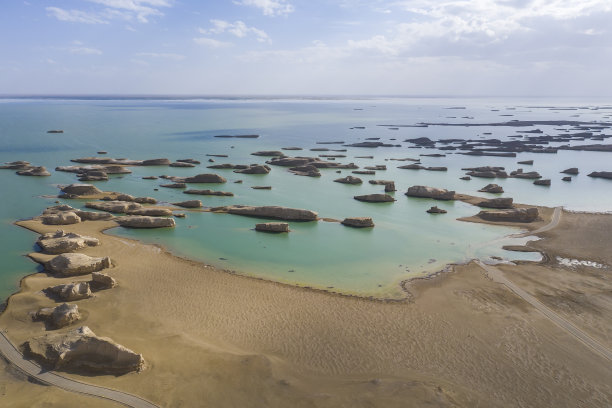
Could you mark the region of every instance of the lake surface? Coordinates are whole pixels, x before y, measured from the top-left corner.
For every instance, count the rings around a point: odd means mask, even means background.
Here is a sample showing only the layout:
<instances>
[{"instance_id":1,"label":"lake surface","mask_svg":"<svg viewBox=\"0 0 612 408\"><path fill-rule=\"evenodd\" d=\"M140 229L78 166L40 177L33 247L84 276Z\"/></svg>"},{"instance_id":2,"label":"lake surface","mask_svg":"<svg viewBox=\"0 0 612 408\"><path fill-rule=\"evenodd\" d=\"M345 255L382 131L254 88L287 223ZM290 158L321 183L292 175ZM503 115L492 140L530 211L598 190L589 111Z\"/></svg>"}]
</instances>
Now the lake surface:
<instances>
[{"instance_id":1,"label":"lake surface","mask_svg":"<svg viewBox=\"0 0 612 408\"><path fill-rule=\"evenodd\" d=\"M206 207L234 204L259 205L280 205L317 211L320 217L339 219L352 216L371 216L377 226L372 229L351 229L334 222L290 223L291 233L276 235L254 232L255 219L225 214L189 213L171 230L140 230L114 229L111 233L165 246L175 254L266 279L369 296L400 297L399 281L442 269L448 262L464 262L473 255L482 258L537 259L538 255L503 251L501 245L526 242L505 237L518 229L461 222L457 218L473 215L480 209L461 202L443 202L407 197L403 194L411 185L425 185L451 189L461 193L495 197L476 191L492 181L504 187L505 195L521 203L564 207L575 211L612 211L612 181L587 177L591 171L612 171L612 152L560 151L556 154L518 153L516 157L474 157L424 148L417 149L403 140L425 136L433 140L457 138L510 140L518 131L541 129L544 134L557 135L571 129L552 125L517 128L502 126L442 126L390 128L382 125L413 125L421 122L440 123L493 123L514 120L546 120L611 121L612 107L601 101L555 101L533 100L372 98L368 99L92 99L0 99L0 162L23 160L51 169L52 176L43 178L16 176L12 170L0 170L2 193L0 204L0 251L4 259L0 275L0 298L4 299L17 289L20 278L38 269L24 255L33 249L36 235L11 224L17 219L33 217L55 202L59 185L77 182L75 174L52 171L57 166L71 165L70 159L95 155L98 150L108 151L108 157L138 159L166 157L171 160L193 158L203 163L194 168L130 167L133 173L94 183L102 190L154 197L164 203L200 198ZM214 157L215 163L264 163L268 158L250 155L257 150L277 150L290 146L303 147L304 151L286 151L286 155L344 154L335 161L363 166L386 165L388 169L373 176L359 175L365 182L358 186L335 183L333 179L351 174L350 170L321 169L321 178L300 177L289 173L286 168L274 166L268 175L235 174L230 170L206 170L211 154L228 154L228 158ZM143 176L158 175L184 176L214 172L228 179L226 184L192 186L234 192L234 197L189 196L179 190L158 188L165 180L142 180ZM553 182L550 187L534 186L531 180L509 178L460 180L462 168L488 165L505 167L508 172L521 168L535 170ZM383 192L383 186L368 184L369 179L395 180L395 203L375 204L355 201L353 195ZM316 144L327 141L359 142L373 137L402 147L359 148ZM421 158L423 166L447 166L447 172L397 169L408 162L388 160L392 158ZM560 171L577 166L581 173L570 182L562 182ZM258 139L220 139L214 135L259 134ZM434 204L449 211L445 215L430 215L424 211ZM316 152L310 148L348 149L344 152ZM72 206L83 206L81 200L62 200ZM270 185L273 190L253 190L255 185ZM534 160L534 166L520 166L517 161ZM420 157L430 153L446 153L446 157ZM63 134L46 134L48 129L63 129ZM373 154L373 159L355 158Z\"/></svg>"}]
</instances>

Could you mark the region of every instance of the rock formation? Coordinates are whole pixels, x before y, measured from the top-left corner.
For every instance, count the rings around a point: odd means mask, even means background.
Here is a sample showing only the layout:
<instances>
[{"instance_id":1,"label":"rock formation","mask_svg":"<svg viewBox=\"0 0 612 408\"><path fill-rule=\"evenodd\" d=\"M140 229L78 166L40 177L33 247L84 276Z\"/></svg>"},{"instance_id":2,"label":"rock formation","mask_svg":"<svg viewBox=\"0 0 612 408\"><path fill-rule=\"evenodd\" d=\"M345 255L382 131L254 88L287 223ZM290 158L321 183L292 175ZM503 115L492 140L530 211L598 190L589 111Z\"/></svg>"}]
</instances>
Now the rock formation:
<instances>
[{"instance_id":1,"label":"rock formation","mask_svg":"<svg viewBox=\"0 0 612 408\"><path fill-rule=\"evenodd\" d=\"M542 179L538 180L535 180L533 183L534 185L549 186L551 185L551 180L549 179Z\"/></svg>"},{"instance_id":2,"label":"rock formation","mask_svg":"<svg viewBox=\"0 0 612 408\"><path fill-rule=\"evenodd\" d=\"M73 211L66 211L62 212L58 212L58 213L42 215L41 218L42 223L48 225L66 225L75 224L81 222L81 218Z\"/></svg>"},{"instance_id":3,"label":"rock formation","mask_svg":"<svg viewBox=\"0 0 612 408\"><path fill-rule=\"evenodd\" d=\"M216 174L199 174L197 175L180 179L173 179L178 182L189 183L225 183L226 179Z\"/></svg>"},{"instance_id":4,"label":"rock formation","mask_svg":"<svg viewBox=\"0 0 612 408\"><path fill-rule=\"evenodd\" d=\"M512 222L529 223L538 219L539 212L537 208L533 207L531 208L525 208L496 211L482 211L477 214L478 217L484 220L498 222Z\"/></svg>"},{"instance_id":5,"label":"rock formation","mask_svg":"<svg viewBox=\"0 0 612 408\"><path fill-rule=\"evenodd\" d=\"M574 168L576 167L572 168L569 168L562 171L560 172L562 173L572 175L578 175L579 173L579 172L578 168Z\"/></svg>"},{"instance_id":6,"label":"rock formation","mask_svg":"<svg viewBox=\"0 0 612 408\"><path fill-rule=\"evenodd\" d=\"M374 227L375 225L371 217L347 217L340 223L342 224L349 227L359 228L363 228Z\"/></svg>"},{"instance_id":7,"label":"rock formation","mask_svg":"<svg viewBox=\"0 0 612 408\"><path fill-rule=\"evenodd\" d=\"M32 315L33 320L40 320L44 321L52 328L56 329L64 327L73 323L81 318L77 305L64 303L54 308L42 308L40 309Z\"/></svg>"},{"instance_id":8,"label":"rock formation","mask_svg":"<svg viewBox=\"0 0 612 408\"><path fill-rule=\"evenodd\" d=\"M500 198L495 198L483 200L476 204L477 206L487 208L504 209L508 209L513 208L513 199L510 197L498 197Z\"/></svg>"},{"instance_id":9,"label":"rock formation","mask_svg":"<svg viewBox=\"0 0 612 408\"><path fill-rule=\"evenodd\" d=\"M81 275L105 269L111 266L110 258L106 257L91 257L87 255L78 253L65 253L57 256L45 263L45 269L54 274L68 276Z\"/></svg>"},{"instance_id":10,"label":"rock formation","mask_svg":"<svg viewBox=\"0 0 612 408\"><path fill-rule=\"evenodd\" d=\"M91 184L70 184L72 185L65 186L61 188L61 192L67 197L74 196L87 196L100 194L103 192Z\"/></svg>"},{"instance_id":11,"label":"rock formation","mask_svg":"<svg viewBox=\"0 0 612 408\"><path fill-rule=\"evenodd\" d=\"M104 273L100 272L92 272L92 279L89 284L92 287L96 289L109 289L117 286L117 282L114 278Z\"/></svg>"},{"instance_id":12,"label":"rock formation","mask_svg":"<svg viewBox=\"0 0 612 408\"><path fill-rule=\"evenodd\" d=\"M430 198L440 200L453 200L455 195L455 191L451 191L444 189L437 188L425 186L413 186L408 189L408 191L404 194L411 197L417 197Z\"/></svg>"},{"instance_id":13,"label":"rock formation","mask_svg":"<svg viewBox=\"0 0 612 408\"><path fill-rule=\"evenodd\" d=\"M595 171L588 174L589 177L598 178L612 179L612 172L606 171Z\"/></svg>"},{"instance_id":14,"label":"rock formation","mask_svg":"<svg viewBox=\"0 0 612 408\"><path fill-rule=\"evenodd\" d=\"M82 211L84 210L75 210L75 213L80 217L82 221L88 220L90 221L109 220L115 217L111 214L106 212Z\"/></svg>"},{"instance_id":15,"label":"rock formation","mask_svg":"<svg viewBox=\"0 0 612 408\"><path fill-rule=\"evenodd\" d=\"M156 217L144 216L132 215L134 216L125 216L116 218L116 222L120 225L124 227L133 228L156 228L175 227L176 224L173 218Z\"/></svg>"},{"instance_id":16,"label":"rock formation","mask_svg":"<svg viewBox=\"0 0 612 408\"><path fill-rule=\"evenodd\" d=\"M27 169L17 171L16 174L24 176L49 176L52 174L43 166L38 166L36 167L31 167Z\"/></svg>"},{"instance_id":17,"label":"rock formation","mask_svg":"<svg viewBox=\"0 0 612 408\"><path fill-rule=\"evenodd\" d=\"M177 183L161 184L160 183L160 187L169 188L181 189L186 188L186 184L181 182Z\"/></svg>"},{"instance_id":18,"label":"rock formation","mask_svg":"<svg viewBox=\"0 0 612 408\"><path fill-rule=\"evenodd\" d=\"M251 174L268 174L271 170L271 169L268 165L264 165L254 164L242 169L238 169L234 170L234 173Z\"/></svg>"},{"instance_id":19,"label":"rock formation","mask_svg":"<svg viewBox=\"0 0 612 408\"><path fill-rule=\"evenodd\" d=\"M172 203L173 205L185 208L201 208L203 203L199 200L187 200L189 201L184 201L180 202Z\"/></svg>"},{"instance_id":20,"label":"rock formation","mask_svg":"<svg viewBox=\"0 0 612 408\"><path fill-rule=\"evenodd\" d=\"M256 151L258 152L251 153L251 155L267 157L283 157L286 155L285 154L279 151Z\"/></svg>"},{"instance_id":21,"label":"rock formation","mask_svg":"<svg viewBox=\"0 0 612 408\"><path fill-rule=\"evenodd\" d=\"M24 343L25 354L33 358L45 367L57 370L77 370L105 374L123 374L128 372L141 370L144 365L143 357L105 337L97 337L86 325L64 333L51 333L31 339Z\"/></svg>"},{"instance_id":22,"label":"rock formation","mask_svg":"<svg viewBox=\"0 0 612 408\"><path fill-rule=\"evenodd\" d=\"M347 177L335 179L334 182L338 182L339 183L356 185L357 184L362 184L362 179L348 175Z\"/></svg>"},{"instance_id":23,"label":"rock formation","mask_svg":"<svg viewBox=\"0 0 612 408\"><path fill-rule=\"evenodd\" d=\"M289 225L288 223L276 222L271 222L267 223L260 223L256 224L255 229L257 231L278 233L289 232Z\"/></svg>"},{"instance_id":24,"label":"rock formation","mask_svg":"<svg viewBox=\"0 0 612 408\"><path fill-rule=\"evenodd\" d=\"M218 196L233 196L235 195L231 192L217 191L208 189L200 190L192 189L187 190L183 191L183 193L188 194L197 195Z\"/></svg>"},{"instance_id":25,"label":"rock formation","mask_svg":"<svg viewBox=\"0 0 612 408\"><path fill-rule=\"evenodd\" d=\"M62 230L58 230L58 231L41 235L36 242L46 254L59 254L76 251L91 246L96 246L100 244L98 239L73 233L67 233Z\"/></svg>"},{"instance_id":26,"label":"rock formation","mask_svg":"<svg viewBox=\"0 0 612 408\"><path fill-rule=\"evenodd\" d=\"M366 195L362 195L354 196L354 199L360 201L373 203L390 202L394 202L395 200L392 195L386 194L368 194Z\"/></svg>"},{"instance_id":27,"label":"rock formation","mask_svg":"<svg viewBox=\"0 0 612 408\"><path fill-rule=\"evenodd\" d=\"M233 206L229 206L212 208L211 211L216 212L225 212L231 214L263 218L278 219L292 221L313 221L317 220L317 213L313 211L302 209L296 209L278 206L246 206L237 205Z\"/></svg>"},{"instance_id":28,"label":"rock formation","mask_svg":"<svg viewBox=\"0 0 612 408\"><path fill-rule=\"evenodd\" d=\"M72 282L74 283L63 284L47 288L46 291L56 295L63 301L74 301L88 298L93 296L88 282Z\"/></svg>"},{"instance_id":29,"label":"rock formation","mask_svg":"<svg viewBox=\"0 0 612 408\"><path fill-rule=\"evenodd\" d=\"M496 184L489 184L487 185L479 190L478 189L479 192L496 193L503 193L504 191L502 187Z\"/></svg>"},{"instance_id":30,"label":"rock formation","mask_svg":"<svg viewBox=\"0 0 612 408\"><path fill-rule=\"evenodd\" d=\"M425 212L432 214L443 214L447 213L447 210L441 209L436 206L432 206Z\"/></svg>"},{"instance_id":31,"label":"rock formation","mask_svg":"<svg viewBox=\"0 0 612 408\"><path fill-rule=\"evenodd\" d=\"M99 201L97 202L89 202L85 203L85 207L107 212L116 213L125 213L143 208L141 204L136 203L127 201Z\"/></svg>"}]
</instances>

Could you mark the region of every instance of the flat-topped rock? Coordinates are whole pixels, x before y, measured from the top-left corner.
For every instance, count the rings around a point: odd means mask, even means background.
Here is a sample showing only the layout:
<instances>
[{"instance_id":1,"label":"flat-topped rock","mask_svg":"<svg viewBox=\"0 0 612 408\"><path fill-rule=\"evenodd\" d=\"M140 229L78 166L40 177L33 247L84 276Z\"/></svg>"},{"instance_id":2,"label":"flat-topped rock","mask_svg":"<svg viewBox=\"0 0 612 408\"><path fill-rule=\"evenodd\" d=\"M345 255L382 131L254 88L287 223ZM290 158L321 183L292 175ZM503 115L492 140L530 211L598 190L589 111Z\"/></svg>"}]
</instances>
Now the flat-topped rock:
<instances>
[{"instance_id":1,"label":"flat-topped rock","mask_svg":"<svg viewBox=\"0 0 612 408\"><path fill-rule=\"evenodd\" d=\"M140 165L145 166L155 166L170 165L171 163L169 159L165 158L158 158L156 159L151 159L143 160L140 164Z\"/></svg>"},{"instance_id":2,"label":"flat-topped rock","mask_svg":"<svg viewBox=\"0 0 612 408\"><path fill-rule=\"evenodd\" d=\"M523 172L522 168L517 170L510 173L510 177L525 179L538 179L542 177L537 171Z\"/></svg>"},{"instance_id":3,"label":"flat-topped rock","mask_svg":"<svg viewBox=\"0 0 612 408\"><path fill-rule=\"evenodd\" d=\"M200 174L193 176L184 178L179 180L179 179L175 180L178 182L189 183L225 183L226 179L216 174Z\"/></svg>"},{"instance_id":4,"label":"flat-topped rock","mask_svg":"<svg viewBox=\"0 0 612 408\"><path fill-rule=\"evenodd\" d=\"M397 167L400 169L411 169L416 170L425 169L425 167L419 164L407 164L409 165L404 165Z\"/></svg>"},{"instance_id":5,"label":"flat-topped rock","mask_svg":"<svg viewBox=\"0 0 612 408\"><path fill-rule=\"evenodd\" d=\"M98 189L98 188L91 184L70 184L72 185L65 186L61 188L61 192L69 196L86 196L93 195L102 194L102 191Z\"/></svg>"},{"instance_id":6,"label":"flat-topped rock","mask_svg":"<svg viewBox=\"0 0 612 408\"><path fill-rule=\"evenodd\" d=\"M83 221L87 220L88 221L111 220L114 216L112 214L105 212L99 212L79 210L75 210L75 212L81 219Z\"/></svg>"},{"instance_id":7,"label":"flat-topped rock","mask_svg":"<svg viewBox=\"0 0 612 408\"><path fill-rule=\"evenodd\" d=\"M367 228L374 227L375 225L371 217L347 217L340 223L342 224L349 227L358 228Z\"/></svg>"},{"instance_id":8,"label":"flat-topped rock","mask_svg":"<svg viewBox=\"0 0 612 408\"><path fill-rule=\"evenodd\" d=\"M594 171L587 175L590 177L597 178L612 179L612 172L606 171Z\"/></svg>"},{"instance_id":9,"label":"flat-topped rock","mask_svg":"<svg viewBox=\"0 0 612 408\"><path fill-rule=\"evenodd\" d=\"M441 209L436 206L433 206L426 210L427 213L434 214L443 214L447 213L447 210Z\"/></svg>"},{"instance_id":10,"label":"flat-topped rock","mask_svg":"<svg viewBox=\"0 0 612 408\"><path fill-rule=\"evenodd\" d=\"M317 220L317 213L313 211L302 209L297 209L279 206L245 206L238 205L234 206L229 206L212 208L211 211L218 212L225 212L231 214L262 218L278 219L292 221L313 221Z\"/></svg>"},{"instance_id":11,"label":"flat-topped rock","mask_svg":"<svg viewBox=\"0 0 612 408\"><path fill-rule=\"evenodd\" d=\"M354 199L359 201L366 202L375 203L390 202L394 202L395 200L392 195L386 194L369 194L365 195L362 195L354 196Z\"/></svg>"},{"instance_id":12,"label":"flat-topped rock","mask_svg":"<svg viewBox=\"0 0 612 408\"><path fill-rule=\"evenodd\" d=\"M568 182L572 180L572 177L570 176L566 176L562 178L562 181L564 181Z\"/></svg>"},{"instance_id":13,"label":"flat-topped rock","mask_svg":"<svg viewBox=\"0 0 612 408\"><path fill-rule=\"evenodd\" d=\"M64 303L54 308L41 308L31 316L35 320L44 320L51 328L58 329L67 326L81 319L81 316L78 310L78 305Z\"/></svg>"},{"instance_id":14,"label":"flat-topped rock","mask_svg":"<svg viewBox=\"0 0 612 408\"><path fill-rule=\"evenodd\" d=\"M81 222L81 218L73 211L63 211L65 212L60 212L52 214L42 215L41 218L42 223L48 225L68 225L75 224Z\"/></svg>"},{"instance_id":15,"label":"flat-topped rock","mask_svg":"<svg viewBox=\"0 0 612 408\"><path fill-rule=\"evenodd\" d=\"M127 211L126 214L131 215L150 216L155 217L170 216L172 215L172 211L168 209L163 208L147 207L136 209Z\"/></svg>"},{"instance_id":16,"label":"flat-topped rock","mask_svg":"<svg viewBox=\"0 0 612 408\"><path fill-rule=\"evenodd\" d=\"M127 213L127 212L143 208L141 204L133 202L123 201L103 201L89 202L85 203L86 207L102 211L114 213Z\"/></svg>"},{"instance_id":17,"label":"flat-topped rock","mask_svg":"<svg viewBox=\"0 0 612 408\"><path fill-rule=\"evenodd\" d=\"M100 243L98 239L92 237L84 236L74 233L67 233L62 230L58 230L58 231L41 235L38 239L37 243L44 253L51 254L59 254L76 251L91 246L98 246Z\"/></svg>"},{"instance_id":18,"label":"flat-topped rock","mask_svg":"<svg viewBox=\"0 0 612 408\"><path fill-rule=\"evenodd\" d=\"M45 290L57 296L64 301L74 301L88 298L93 296L88 282L72 282L72 283L57 285L48 288Z\"/></svg>"},{"instance_id":19,"label":"flat-topped rock","mask_svg":"<svg viewBox=\"0 0 612 408\"><path fill-rule=\"evenodd\" d=\"M189 168L195 167L197 166L193 163L185 162L176 161L178 162L173 162L169 164L170 167Z\"/></svg>"},{"instance_id":20,"label":"flat-topped rock","mask_svg":"<svg viewBox=\"0 0 612 408\"><path fill-rule=\"evenodd\" d=\"M14 170L27 169L31 167L32 167L31 163L26 161L15 161L11 162L7 162L3 165L0 165L0 169L10 169Z\"/></svg>"},{"instance_id":21,"label":"flat-topped rock","mask_svg":"<svg viewBox=\"0 0 612 408\"><path fill-rule=\"evenodd\" d=\"M321 173L319 172L318 168L312 165L309 164L307 165L292 167L288 170L292 173L301 176L316 177L320 177Z\"/></svg>"},{"instance_id":22,"label":"flat-topped rock","mask_svg":"<svg viewBox=\"0 0 612 408\"><path fill-rule=\"evenodd\" d=\"M289 232L289 224L280 222L270 222L268 223L260 223L256 224L255 229L257 231L265 232L280 233L284 233Z\"/></svg>"},{"instance_id":23,"label":"flat-topped rock","mask_svg":"<svg viewBox=\"0 0 612 408\"><path fill-rule=\"evenodd\" d=\"M366 175L375 175L376 173L376 171L372 170L356 170L352 171L353 174Z\"/></svg>"},{"instance_id":24,"label":"flat-topped rock","mask_svg":"<svg viewBox=\"0 0 612 408\"><path fill-rule=\"evenodd\" d=\"M111 262L109 257L91 257L87 255L79 253L64 253L57 256L45 263L45 269L53 274L57 274L67 276L81 275L105 269L111 267Z\"/></svg>"},{"instance_id":25,"label":"flat-topped rock","mask_svg":"<svg viewBox=\"0 0 612 408\"><path fill-rule=\"evenodd\" d=\"M177 159L176 162L180 162L193 164L197 165L202 163L201 162L197 160L190 158L186 158L188 159Z\"/></svg>"},{"instance_id":26,"label":"flat-topped rock","mask_svg":"<svg viewBox=\"0 0 612 408\"><path fill-rule=\"evenodd\" d=\"M288 167L293 167L305 165L313 161L313 158L305 157L277 157L267 161L268 164L277 166Z\"/></svg>"},{"instance_id":27,"label":"flat-topped rock","mask_svg":"<svg viewBox=\"0 0 612 408\"><path fill-rule=\"evenodd\" d=\"M25 355L34 359L47 368L57 370L81 371L105 374L122 374L134 371L140 371L144 365L144 360L142 356L125 347L118 344L109 338L96 336L86 325L64 333L49 333L29 340L24 343Z\"/></svg>"},{"instance_id":28,"label":"flat-topped rock","mask_svg":"<svg viewBox=\"0 0 612 408\"><path fill-rule=\"evenodd\" d=\"M254 164L242 169L238 169L234 170L234 173L249 174L268 174L271 170L271 169L268 165L264 165Z\"/></svg>"},{"instance_id":29,"label":"flat-topped rock","mask_svg":"<svg viewBox=\"0 0 612 408\"><path fill-rule=\"evenodd\" d=\"M183 189L187 187L186 184L187 183L178 182L180 183L175 183L161 184L160 187L168 188Z\"/></svg>"},{"instance_id":30,"label":"flat-topped rock","mask_svg":"<svg viewBox=\"0 0 612 408\"><path fill-rule=\"evenodd\" d=\"M538 209L534 207L530 208L524 208L495 211L482 211L477 214L478 217L484 220L498 222L512 222L529 223L537 220L539 215Z\"/></svg>"},{"instance_id":31,"label":"flat-topped rock","mask_svg":"<svg viewBox=\"0 0 612 408\"><path fill-rule=\"evenodd\" d=\"M533 165L534 161L535 160L526 160L524 161L518 161L517 164L528 165Z\"/></svg>"},{"instance_id":32,"label":"flat-topped rock","mask_svg":"<svg viewBox=\"0 0 612 408\"><path fill-rule=\"evenodd\" d=\"M19 170L15 173L22 176L49 176L52 174L43 166L34 166L36 167L31 167L27 169Z\"/></svg>"},{"instance_id":33,"label":"flat-topped rock","mask_svg":"<svg viewBox=\"0 0 612 408\"><path fill-rule=\"evenodd\" d=\"M334 182L342 183L345 184L349 184L353 185L362 184L362 179L352 176L349 175L343 178L341 178L335 179Z\"/></svg>"},{"instance_id":34,"label":"flat-topped rock","mask_svg":"<svg viewBox=\"0 0 612 408\"><path fill-rule=\"evenodd\" d=\"M127 216L119 217L114 220L119 224L124 227L131 228L160 228L175 227L176 223L175 223L174 219L170 218L134 215L129 215Z\"/></svg>"},{"instance_id":35,"label":"flat-topped rock","mask_svg":"<svg viewBox=\"0 0 612 408\"><path fill-rule=\"evenodd\" d=\"M500 186L496 184L489 184L487 185L479 190L478 189L479 192L496 193L502 193L504 192L503 187Z\"/></svg>"},{"instance_id":36,"label":"flat-topped rock","mask_svg":"<svg viewBox=\"0 0 612 408\"><path fill-rule=\"evenodd\" d=\"M386 165L377 165L373 166L366 166L363 168L367 170L382 171L387 170L387 169Z\"/></svg>"},{"instance_id":37,"label":"flat-topped rock","mask_svg":"<svg viewBox=\"0 0 612 408\"><path fill-rule=\"evenodd\" d=\"M100 272L92 272L92 279L90 282L90 286L96 289L109 289L117 286L116 280L112 277L104 273Z\"/></svg>"},{"instance_id":38,"label":"flat-topped rock","mask_svg":"<svg viewBox=\"0 0 612 408\"><path fill-rule=\"evenodd\" d=\"M107 173L103 171L99 170L92 170L84 173L81 173L77 175L79 181L107 181L109 178Z\"/></svg>"},{"instance_id":39,"label":"flat-topped rock","mask_svg":"<svg viewBox=\"0 0 612 408\"><path fill-rule=\"evenodd\" d=\"M513 208L513 199L510 197L498 197L500 198L495 198L483 200L475 205L486 208L507 209Z\"/></svg>"},{"instance_id":40,"label":"flat-topped rock","mask_svg":"<svg viewBox=\"0 0 612 408\"><path fill-rule=\"evenodd\" d=\"M573 168L569 168L562 171L560 172L562 173L572 175L578 175L579 173L579 169L574 167Z\"/></svg>"},{"instance_id":41,"label":"flat-topped rock","mask_svg":"<svg viewBox=\"0 0 612 408\"><path fill-rule=\"evenodd\" d=\"M267 157L282 157L286 155L283 152L279 151L259 151L251 153L251 155Z\"/></svg>"},{"instance_id":42,"label":"flat-topped rock","mask_svg":"<svg viewBox=\"0 0 612 408\"><path fill-rule=\"evenodd\" d=\"M549 186L551 185L551 180L549 179L538 179L540 180L535 180L533 183L534 185Z\"/></svg>"},{"instance_id":43,"label":"flat-topped rock","mask_svg":"<svg viewBox=\"0 0 612 408\"><path fill-rule=\"evenodd\" d=\"M200 190L196 189L191 189L183 191L184 194L200 195L213 196L234 196L234 193L231 192L219 191L207 189Z\"/></svg>"},{"instance_id":44,"label":"flat-topped rock","mask_svg":"<svg viewBox=\"0 0 612 408\"><path fill-rule=\"evenodd\" d=\"M453 200L455 197L455 191L454 191L426 186L412 186L406 191L405 195L412 197L416 197L429 198L440 200Z\"/></svg>"},{"instance_id":45,"label":"flat-topped rock","mask_svg":"<svg viewBox=\"0 0 612 408\"><path fill-rule=\"evenodd\" d=\"M272 188L272 186L251 186L251 189L260 190L271 190Z\"/></svg>"},{"instance_id":46,"label":"flat-topped rock","mask_svg":"<svg viewBox=\"0 0 612 408\"><path fill-rule=\"evenodd\" d=\"M158 201L154 198L150 197L136 197L132 200L135 202L141 204L156 204L157 202Z\"/></svg>"},{"instance_id":47,"label":"flat-topped rock","mask_svg":"<svg viewBox=\"0 0 612 408\"><path fill-rule=\"evenodd\" d=\"M185 208L201 208L203 205L201 201L199 200L189 200L185 201L172 203L173 205Z\"/></svg>"}]
</instances>

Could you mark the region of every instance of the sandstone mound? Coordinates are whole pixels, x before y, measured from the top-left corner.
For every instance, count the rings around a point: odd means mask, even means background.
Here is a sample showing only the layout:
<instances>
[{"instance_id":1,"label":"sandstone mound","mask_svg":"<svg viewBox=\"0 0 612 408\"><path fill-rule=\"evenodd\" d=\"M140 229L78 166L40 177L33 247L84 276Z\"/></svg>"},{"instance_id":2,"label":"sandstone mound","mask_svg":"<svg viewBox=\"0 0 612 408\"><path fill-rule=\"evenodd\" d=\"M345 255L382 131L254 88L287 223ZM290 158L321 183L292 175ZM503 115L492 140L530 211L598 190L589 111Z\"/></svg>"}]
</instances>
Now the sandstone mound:
<instances>
[{"instance_id":1,"label":"sandstone mound","mask_svg":"<svg viewBox=\"0 0 612 408\"><path fill-rule=\"evenodd\" d=\"M34 320L45 321L49 328L53 328L56 329L64 327L73 323L81 318L81 316L78 310L78 306L65 303L54 308L41 308L31 316Z\"/></svg>"},{"instance_id":2,"label":"sandstone mound","mask_svg":"<svg viewBox=\"0 0 612 408\"><path fill-rule=\"evenodd\" d=\"M109 338L96 336L86 325L65 333L53 333L34 338L24 343L24 347L26 354L45 366L53 369L76 370L107 374L120 374L143 369L144 361L142 356L116 343Z\"/></svg>"},{"instance_id":3,"label":"sandstone mound","mask_svg":"<svg viewBox=\"0 0 612 408\"><path fill-rule=\"evenodd\" d=\"M502 187L496 184L489 184L487 185L479 190L478 189L479 192L496 193L503 193L504 191Z\"/></svg>"},{"instance_id":4,"label":"sandstone mound","mask_svg":"<svg viewBox=\"0 0 612 408\"><path fill-rule=\"evenodd\" d=\"M106 257L92 257L78 253L67 253L56 256L45 264L45 268L52 273L67 276L80 275L109 268L111 264L110 258Z\"/></svg>"},{"instance_id":5,"label":"sandstone mound","mask_svg":"<svg viewBox=\"0 0 612 408\"><path fill-rule=\"evenodd\" d=\"M344 219L341 223L346 226L356 228L365 228L374 227L375 225L371 217L349 217Z\"/></svg>"},{"instance_id":6,"label":"sandstone mound","mask_svg":"<svg viewBox=\"0 0 612 408\"><path fill-rule=\"evenodd\" d=\"M74 301L88 298L92 296L89 283L87 282L76 282L64 284L51 287L47 288L47 291L56 295L63 301Z\"/></svg>"},{"instance_id":7,"label":"sandstone mound","mask_svg":"<svg viewBox=\"0 0 612 408\"><path fill-rule=\"evenodd\" d=\"M453 200L455 195L455 191L451 191L444 189L437 188L425 186L411 186L405 194L405 195L413 197L417 197L430 198L440 200Z\"/></svg>"},{"instance_id":8,"label":"sandstone mound","mask_svg":"<svg viewBox=\"0 0 612 408\"><path fill-rule=\"evenodd\" d=\"M126 216L117 218L116 220L121 226L131 228L156 228L175 227L176 224L173 218L154 217L146 216L139 216L135 215L133 216Z\"/></svg>"},{"instance_id":9,"label":"sandstone mound","mask_svg":"<svg viewBox=\"0 0 612 408\"><path fill-rule=\"evenodd\" d=\"M103 192L91 184L72 184L61 188L61 192L65 195L70 196L83 196L100 194Z\"/></svg>"},{"instance_id":10,"label":"sandstone mound","mask_svg":"<svg viewBox=\"0 0 612 408\"><path fill-rule=\"evenodd\" d=\"M280 222L272 222L268 223L260 223L256 224L255 229L257 231L265 232L280 233L289 232L289 224Z\"/></svg>"},{"instance_id":11,"label":"sandstone mound","mask_svg":"<svg viewBox=\"0 0 612 408\"><path fill-rule=\"evenodd\" d=\"M50 254L59 254L76 251L91 246L96 246L100 244L98 239L73 233L67 233L62 230L58 230L58 231L41 235L37 240L37 244L42 248L43 252Z\"/></svg>"},{"instance_id":12,"label":"sandstone mound","mask_svg":"<svg viewBox=\"0 0 612 408\"><path fill-rule=\"evenodd\" d=\"M142 205L138 203L126 201L100 201L98 202L87 202L85 205L86 207L107 212L116 213L125 213L142 208Z\"/></svg>"},{"instance_id":13,"label":"sandstone mound","mask_svg":"<svg viewBox=\"0 0 612 408\"><path fill-rule=\"evenodd\" d=\"M509 197L508 198L502 197L498 198L488 199L477 203L477 207L478 206L486 208L507 209L513 208L513 199Z\"/></svg>"},{"instance_id":14,"label":"sandstone mound","mask_svg":"<svg viewBox=\"0 0 612 408\"><path fill-rule=\"evenodd\" d=\"M527 208L515 209L499 211L482 211L477 214L478 217L484 220L490 221L501 222L514 222L529 223L537 220L539 215L538 209L534 207L532 208Z\"/></svg>"}]
</instances>

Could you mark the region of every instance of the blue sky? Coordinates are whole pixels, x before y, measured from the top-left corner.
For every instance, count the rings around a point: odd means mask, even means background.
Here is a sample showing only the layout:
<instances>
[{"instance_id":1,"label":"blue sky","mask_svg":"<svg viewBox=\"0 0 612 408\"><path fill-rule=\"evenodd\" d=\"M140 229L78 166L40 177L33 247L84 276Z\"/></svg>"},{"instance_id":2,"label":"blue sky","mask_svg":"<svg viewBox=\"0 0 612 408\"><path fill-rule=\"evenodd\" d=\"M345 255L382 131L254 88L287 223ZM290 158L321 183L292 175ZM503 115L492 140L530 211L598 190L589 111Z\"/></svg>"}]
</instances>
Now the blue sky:
<instances>
[{"instance_id":1,"label":"blue sky","mask_svg":"<svg viewBox=\"0 0 612 408\"><path fill-rule=\"evenodd\" d=\"M379 0L229 0L225 1L153 0L4 0L0 6L0 94L288 94L507 95L612 96L612 23L612 0Z\"/></svg>"}]
</instances>

